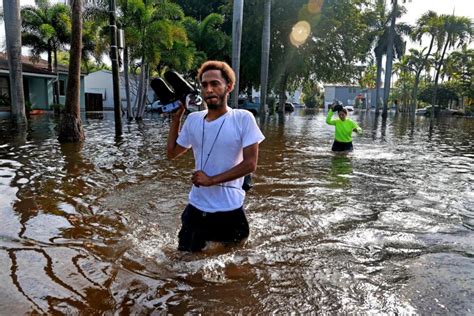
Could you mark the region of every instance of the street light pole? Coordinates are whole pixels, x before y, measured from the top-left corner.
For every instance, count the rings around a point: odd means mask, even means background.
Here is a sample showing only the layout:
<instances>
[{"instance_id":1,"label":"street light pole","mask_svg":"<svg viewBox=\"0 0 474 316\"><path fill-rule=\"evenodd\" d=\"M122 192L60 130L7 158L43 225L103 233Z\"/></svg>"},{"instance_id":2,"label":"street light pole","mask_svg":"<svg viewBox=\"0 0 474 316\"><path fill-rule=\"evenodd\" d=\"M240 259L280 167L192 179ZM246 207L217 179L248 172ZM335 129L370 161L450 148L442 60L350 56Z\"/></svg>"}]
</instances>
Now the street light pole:
<instances>
[{"instance_id":1,"label":"street light pole","mask_svg":"<svg viewBox=\"0 0 474 316\"><path fill-rule=\"evenodd\" d=\"M117 137L122 135L121 108L120 89L119 76L119 72L118 55L117 40L116 11L116 4L115 0L109 0L109 23L111 40L110 51L110 56L112 67L113 90L114 104L115 131Z\"/></svg>"}]
</instances>

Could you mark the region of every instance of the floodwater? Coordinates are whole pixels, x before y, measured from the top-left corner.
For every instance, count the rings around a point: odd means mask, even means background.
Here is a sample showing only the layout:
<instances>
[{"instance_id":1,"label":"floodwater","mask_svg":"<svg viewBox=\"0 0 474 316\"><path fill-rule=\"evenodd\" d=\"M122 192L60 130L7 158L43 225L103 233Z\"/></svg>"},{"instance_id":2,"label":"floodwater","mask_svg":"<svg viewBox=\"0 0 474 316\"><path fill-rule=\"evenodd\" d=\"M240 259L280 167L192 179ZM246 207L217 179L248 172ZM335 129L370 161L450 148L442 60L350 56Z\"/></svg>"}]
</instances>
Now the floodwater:
<instances>
[{"instance_id":1,"label":"floodwater","mask_svg":"<svg viewBox=\"0 0 474 316\"><path fill-rule=\"evenodd\" d=\"M58 144L55 135L56 118L46 115L31 118L28 131L18 133L4 120L0 124L0 315L41 314L215 314L319 313L324 314L441 314L472 315L474 311L474 170L473 119L454 117L438 119L430 131L428 119L419 116L414 129L405 117L392 115L385 123L366 112L351 114L364 130L363 135L354 137L355 150L350 156L335 156L329 151L334 130L324 123L325 114L302 110L259 123L267 139L261 145L259 166L254 178L255 185L246 198L246 209L250 224L250 236L245 245L197 254L181 253L176 250L181 211L186 205L193 165L190 155L173 162L165 161L165 150L168 122L156 115L149 115L142 124L125 125L123 138L114 139L113 113L93 114L83 118L87 140L82 146Z\"/></svg>"}]
</instances>

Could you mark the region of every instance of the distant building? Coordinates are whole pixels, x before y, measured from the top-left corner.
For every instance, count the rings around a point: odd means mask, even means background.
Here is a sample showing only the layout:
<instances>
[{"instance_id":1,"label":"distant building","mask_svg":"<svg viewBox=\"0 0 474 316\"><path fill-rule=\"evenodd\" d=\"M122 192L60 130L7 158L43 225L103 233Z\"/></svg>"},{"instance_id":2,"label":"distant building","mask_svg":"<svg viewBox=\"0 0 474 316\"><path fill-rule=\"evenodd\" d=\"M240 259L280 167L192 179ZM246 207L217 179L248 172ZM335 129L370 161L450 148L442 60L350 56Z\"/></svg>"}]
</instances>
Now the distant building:
<instances>
[{"instance_id":1,"label":"distant building","mask_svg":"<svg viewBox=\"0 0 474 316\"><path fill-rule=\"evenodd\" d=\"M112 73L110 70L100 70L88 74L85 78L85 93L98 94L102 95L103 106L104 110L112 110L114 106L113 86ZM122 107L124 110L126 107L125 81L122 72L120 75L120 95ZM134 106L136 95L136 87L138 86L138 82L131 76L130 80L131 90L131 100L132 106ZM153 102L156 98L152 89L148 86L147 97L149 102Z\"/></svg>"},{"instance_id":2,"label":"distant building","mask_svg":"<svg viewBox=\"0 0 474 316\"><path fill-rule=\"evenodd\" d=\"M48 65L46 60L41 59L37 61L33 62L29 56L21 56L22 63L23 81L25 96L25 100L31 103L33 109L38 109L49 110L51 105L54 103L53 95L54 87L53 82L58 78L59 82L59 103L65 105L65 98L68 76L68 67L63 65L58 65L58 76L53 72L48 70ZM6 54L0 52L0 95L9 100L10 100L10 87L8 59ZM84 80L84 74L81 74L81 80L80 103L81 109L85 109ZM10 107L1 107L0 111L10 111Z\"/></svg>"},{"instance_id":3,"label":"distant building","mask_svg":"<svg viewBox=\"0 0 474 316\"><path fill-rule=\"evenodd\" d=\"M285 101L298 104L302 103L301 98L302 93L302 89L298 88L297 90L291 93L287 92L286 94L287 98L287 100ZM260 90L258 90L252 89L252 101L258 103L260 103L261 94ZM243 94L240 96L245 97L247 96ZM272 96L269 93L268 97Z\"/></svg>"},{"instance_id":4,"label":"distant building","mask_svg":"<svg viewBox=\"0 0 474 316\"><path fill-rule=\"evenodd\" d=\"M358 102L361 108L368 109L375 108L376 104L376 88L362 88L356 85L348 85L328 84L324 86L324 104L325 110L336 99L343 103L345 105L350 105L355 107ZM383 88L379 88L379 94L380 92L379 98L383 98Z\"/></svg>"}]
</instances>

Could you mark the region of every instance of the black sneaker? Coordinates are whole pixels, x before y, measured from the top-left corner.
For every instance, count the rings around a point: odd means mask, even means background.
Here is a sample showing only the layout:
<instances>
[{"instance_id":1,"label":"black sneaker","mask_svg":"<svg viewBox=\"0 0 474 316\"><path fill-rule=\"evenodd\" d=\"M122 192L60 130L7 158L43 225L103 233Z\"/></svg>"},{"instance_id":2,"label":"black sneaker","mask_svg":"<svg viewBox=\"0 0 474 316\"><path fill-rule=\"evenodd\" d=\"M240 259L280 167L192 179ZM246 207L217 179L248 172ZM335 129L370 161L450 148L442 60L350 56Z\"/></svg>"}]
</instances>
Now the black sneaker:
<instances>
[{"instance_id":1,"label":"black sneaker","mask_svg":"<svg viewBox=\"0 0 474 316\"><path fill-rule=\"evenodd\" d=\"M159 100L160 100L161 104L165 105L170 103L179 99L178 95L174 92L162 78L158 77L153 79L152 78L150 85Z\"/></svg>"},{"instance_id":2,"label":"black sneaker","mask_svg":"<svg viewBox=\"0 0 474 316\"><path fill-rule=\"evenodd\" d=\"M175 93L178 98L183 99L188 95L191 94L195 94L196 92L195 90L190 83L183 78L180 74L174 71L168 71L163 75L166 80L172 87Z\"/></svg>"}]
</instances>

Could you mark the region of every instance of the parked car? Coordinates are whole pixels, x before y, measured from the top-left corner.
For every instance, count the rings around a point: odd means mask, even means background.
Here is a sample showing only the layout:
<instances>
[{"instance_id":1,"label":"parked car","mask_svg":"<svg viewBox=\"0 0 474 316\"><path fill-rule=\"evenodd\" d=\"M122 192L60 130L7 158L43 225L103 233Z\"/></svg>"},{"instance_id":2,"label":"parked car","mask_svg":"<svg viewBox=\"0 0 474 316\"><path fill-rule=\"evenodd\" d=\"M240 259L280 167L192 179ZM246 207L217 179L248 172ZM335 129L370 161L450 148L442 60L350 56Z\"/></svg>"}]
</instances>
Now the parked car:
<instances>
[{"instance_id":1,"label":"parked car","mask_svg":"<svg viewBox=\"0 0 474 316\"><path fill-rule=\"evenodd\" d=\"M290 102L285 102L285 112L293 112L295 109L294 105Z\"/></svg>"},{"instance_id":2,"label":"parked car","mask_svg":"<svg viewBox=\"0 0 474 316\"><path fill-rule=\"evenodd\" d=\"M343 107L349 111L349 112L354 111L354 107L350 105L345 106Z\"/></svg>"},{"instance_id":3,"label":"parked car","mask_svg":"<svg viewBox=\"0 0 474 316\"><path fill-rule=\"evenodd\" d=\"M424 108L417 109L415 114L418 115L423 115L427 116L431 115L432 107L430 104L429 106L428 106ZM435 105L435 107L434 109L437 114L440 110L439 105Z\"/></svg>"},{"instance_id":4,"label":"parked car","mask_svg":"<svg viewBox=\"0 0 474 316\"><path fill-rule=\"evenodd\" d=\"M238 102L238 108L240 109L244 109L250 111L252 114L257 115L258 115L260 108L260 103L258 103L252 102L246 99L239 99Z\"/></svg>"},{"instance_id":5,"label":"parked car","mask_svg":"<svg viewBox=\"0 0 474 316\"><path fill-rule=\"evenodd\" d=\"M307 106L303 103L300 103L302 104L295 102L292 103L295 108L304 108Z\"/></svg>"}]
</instances>

